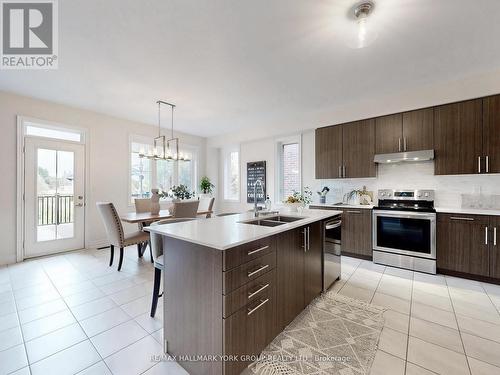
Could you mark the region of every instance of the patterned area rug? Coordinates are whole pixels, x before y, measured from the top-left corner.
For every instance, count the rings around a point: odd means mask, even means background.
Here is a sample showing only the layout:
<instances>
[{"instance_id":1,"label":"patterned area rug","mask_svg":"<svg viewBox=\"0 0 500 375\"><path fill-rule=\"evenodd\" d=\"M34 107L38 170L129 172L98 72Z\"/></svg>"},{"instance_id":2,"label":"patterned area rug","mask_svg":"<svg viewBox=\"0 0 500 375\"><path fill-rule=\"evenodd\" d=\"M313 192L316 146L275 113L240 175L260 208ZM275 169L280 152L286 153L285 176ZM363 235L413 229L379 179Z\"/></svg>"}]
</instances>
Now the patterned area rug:
<instances>
[{"instance_id":1,"label":"patterned area rug","mask_svg":"<svg viewBox=\"0 0 500 375\"><path fill-rule=\"evenodd\" d=\"M368 374L377 349L377 345L384 323L383 313L385 309L330 292L315 299L262 353L258 361L252 364L249 368L252 373L260 375L303 374L332 374L347 375Z\"/></svg>"}]
</instances>

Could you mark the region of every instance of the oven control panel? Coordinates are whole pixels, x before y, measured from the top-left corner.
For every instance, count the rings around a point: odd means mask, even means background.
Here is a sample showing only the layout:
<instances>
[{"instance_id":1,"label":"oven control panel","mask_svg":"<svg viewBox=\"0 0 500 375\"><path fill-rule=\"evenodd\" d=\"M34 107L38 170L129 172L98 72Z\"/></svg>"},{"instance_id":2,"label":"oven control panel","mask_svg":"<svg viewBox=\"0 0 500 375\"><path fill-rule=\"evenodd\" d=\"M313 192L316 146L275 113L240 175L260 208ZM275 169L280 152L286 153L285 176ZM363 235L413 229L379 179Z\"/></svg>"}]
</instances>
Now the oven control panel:
<instances>
[{"instance_id":1,"label":"oven control panel","mask_svg":"<svg viewBox=\"0 0 500 375\"><path fill-rule=\"evenodd\" d=\"M415 200L434 201L434 190L401 190L383 189L378 191L378 200Z\"/></svg>"}]
</instances>

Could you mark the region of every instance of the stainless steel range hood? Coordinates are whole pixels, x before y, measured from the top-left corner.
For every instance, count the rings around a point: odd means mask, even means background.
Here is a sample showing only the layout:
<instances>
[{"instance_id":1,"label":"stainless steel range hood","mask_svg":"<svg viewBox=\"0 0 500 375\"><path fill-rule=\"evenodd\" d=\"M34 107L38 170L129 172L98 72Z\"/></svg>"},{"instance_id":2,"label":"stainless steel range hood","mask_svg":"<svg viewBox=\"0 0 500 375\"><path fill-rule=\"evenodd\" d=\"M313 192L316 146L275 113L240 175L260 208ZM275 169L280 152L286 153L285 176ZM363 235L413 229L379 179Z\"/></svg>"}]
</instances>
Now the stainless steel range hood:
<instances>
[{"instance_id":1,"label":"stainless steel range hood","mask_svg":"<svg viewBox=\"0 0 500 375\"><path fill-rule=\"evenodd\" d=\"M385 164L389 163L412 162L416 162L432 160L434 159L434 150L421 150L423 151L403 152L384 154L379 154L375 155L374 160L375 163Z\"/></svg>"}]
</instances>

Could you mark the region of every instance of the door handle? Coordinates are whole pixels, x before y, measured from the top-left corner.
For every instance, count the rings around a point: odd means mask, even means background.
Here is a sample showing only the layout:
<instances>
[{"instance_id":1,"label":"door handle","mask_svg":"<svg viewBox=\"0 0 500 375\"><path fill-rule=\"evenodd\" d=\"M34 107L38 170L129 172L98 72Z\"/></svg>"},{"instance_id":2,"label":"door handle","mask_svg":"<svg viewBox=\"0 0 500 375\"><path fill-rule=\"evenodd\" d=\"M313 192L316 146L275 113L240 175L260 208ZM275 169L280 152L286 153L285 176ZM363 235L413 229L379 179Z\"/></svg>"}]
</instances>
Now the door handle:
<instances>
[{"instance_id":1,"label":"door handle","mask_svg":"<svg viewBox=\"0 0 500 375\"><path fill-rule=\"evenodd\" d=\"M82 203L78 203L74 205L77 207L82 207L85 205Z\"/></svg>"},{"instance_id":2,"label":"door handle","mask_svg":"<svg viewBox=\"0 0 500 375\"><path fill-rule=\"evenodd\" d=\"M485 245L488 245L488 228L486 225L485 230Z\"/></svg>"}]
</instances>

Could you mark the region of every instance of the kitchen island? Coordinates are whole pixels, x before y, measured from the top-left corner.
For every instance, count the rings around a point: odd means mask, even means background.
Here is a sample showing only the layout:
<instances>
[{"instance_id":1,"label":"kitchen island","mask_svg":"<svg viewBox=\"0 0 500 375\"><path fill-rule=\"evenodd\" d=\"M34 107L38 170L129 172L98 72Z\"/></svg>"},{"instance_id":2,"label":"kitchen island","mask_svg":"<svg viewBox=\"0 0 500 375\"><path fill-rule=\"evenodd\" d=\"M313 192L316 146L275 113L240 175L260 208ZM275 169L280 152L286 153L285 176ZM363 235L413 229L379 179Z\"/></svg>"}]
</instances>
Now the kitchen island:
<instances>
[{"instance_id":1,"label":"kitchen island","mask_svg":"<svg viewBox=\"0 0 500 375\"><path fill-rule=\"evenodd\" d=\"M240 374L281 331L322 291L323 249L323 225L325 220L341 215L341 211L327 210L304 210L299 213L282 213L254 218L253 212L195 221L155 226L148 229L156 239L161 239L164 252L164 334L167 352L192 375L202 374L225 375Z\"/></svg>"}]
</instances>

